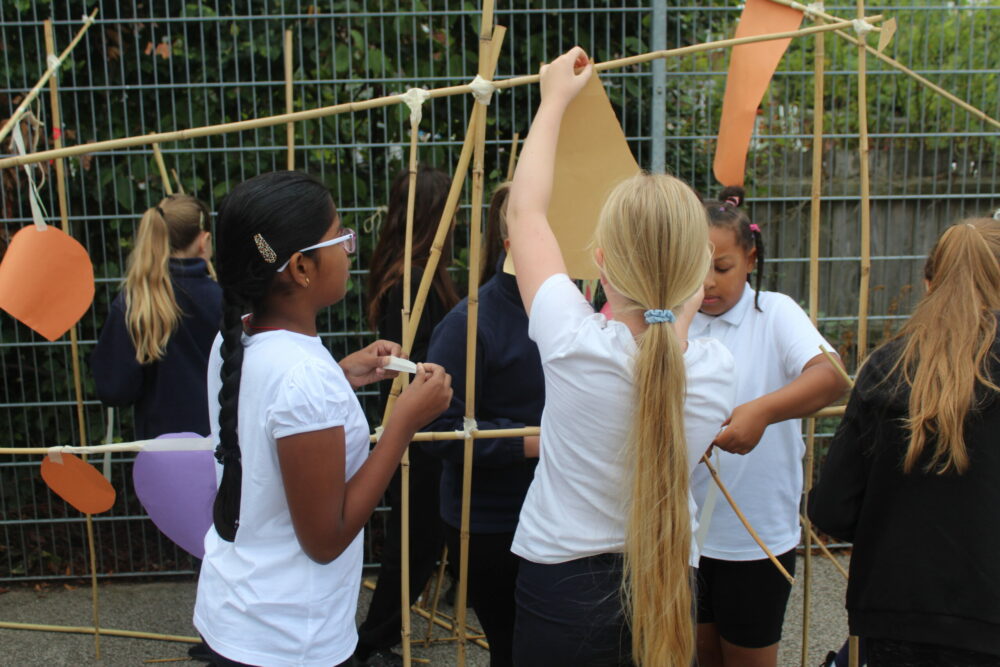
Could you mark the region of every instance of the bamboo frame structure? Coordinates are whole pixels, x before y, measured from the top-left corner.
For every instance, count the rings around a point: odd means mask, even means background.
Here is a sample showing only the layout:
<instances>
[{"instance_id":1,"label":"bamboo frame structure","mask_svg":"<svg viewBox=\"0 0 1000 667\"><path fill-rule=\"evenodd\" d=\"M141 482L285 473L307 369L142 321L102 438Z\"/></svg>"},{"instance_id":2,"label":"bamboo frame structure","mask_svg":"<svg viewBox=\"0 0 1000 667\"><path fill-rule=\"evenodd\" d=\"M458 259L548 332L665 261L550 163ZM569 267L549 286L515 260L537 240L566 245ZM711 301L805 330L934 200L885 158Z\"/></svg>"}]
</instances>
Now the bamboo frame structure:
<instances>
[{"instance_id":1,"label":"bamboo frame structure","mask_svg":"<svg viewBox=\"0 0 1000 667\"><path fill-rule=\"evenodd\" d=\"M2 141L19 122L46 84L61 67L65 59L72 51L83 37L92 24L99 11L97 7L84 20L84 24L58 58L58 64L50 64L37 83L20 103L11 116L0 129L0 141ZM54 56L54 50L46 55ZM57 149L62 147L57 145Z\"/></svg>"},{"instance_id":2,"label":"bamboo frame structure","mask_svg":"<svg viewBox=\"0 0 1000 667\"><path fill-rule=\"evenodd\" d=\"M154 157L163 185L163 189L166 195L169 196L173 194L173 188L170 180L162 153L158 143L153 143L152 146Z\"/></svg>"},{"instance_id":3,"label":"bamboo frame structure","mask_svg":"<svg viewBox=\"0 0 1000 667\"><path fill-rule=\"evenodd\" d=\"M868 337L868 315L871 263L871 231L870 176L867 101L867 52L865 48L866 38L862 34L858 41L858 84L857 88L858 100L859 145L861 230L859 303L857 345L857 363L859 367L867 353ZM864 16L864 0L857 0L857 14L860 19Z\"/></svg>"},{"instance_id":4,"label":"bamboo frame structure","mask_svg":"<svg viewBox=\"0 0 1000 667\"><path fill-rule=\"evenodd\" d=\"M94 630L95 656L100 661L101 652L98 591L97 580L96 550L92 514L86 513L85 517L91 580L92 619ZM78 430L81 445L87 441L79 346L76 322L70 329L71 362ZM63 159L56 159L55 164L58 202L62 229L66 234L70 234L66 188L65 164ZM57 76L49 76L51 113L53 126L52 132L56 149L62 145L61 107L59 103ZM51 20L47 20L43 23L47 57L52 58L55 53L53 29Z\"/></svg>"}]
</instances>

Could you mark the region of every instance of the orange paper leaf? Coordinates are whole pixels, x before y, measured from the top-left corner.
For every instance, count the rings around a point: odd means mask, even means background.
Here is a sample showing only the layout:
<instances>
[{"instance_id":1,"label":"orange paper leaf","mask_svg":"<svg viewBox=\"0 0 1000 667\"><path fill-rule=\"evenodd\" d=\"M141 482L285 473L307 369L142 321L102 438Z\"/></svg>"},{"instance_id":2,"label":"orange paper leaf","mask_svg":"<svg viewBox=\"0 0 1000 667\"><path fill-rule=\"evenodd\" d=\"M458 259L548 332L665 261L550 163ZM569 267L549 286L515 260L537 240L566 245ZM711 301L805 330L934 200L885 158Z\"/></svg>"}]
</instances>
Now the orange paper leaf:
<instances>
[{"instance_id":1,"label":"orange paper leaf","mask_svg":"<svg viewBox=\"0 0 1000 667\"><path fill-rule=\"evenodd\" d=\"M758 107L777 67L790 42L791 38L739 45L732 48L713 170L717 180L724 185L740 185L744 183L746 158ZM803 12L766 0L747 0L735 34L735 38L796 30L801 25Z\"/></svg>"},{"instance_id":2,"label":"orange paper leaf","mask_svg":"<svg viewBox=\"0 0 1000 667\"><path fill-rule=\"evenodd\" d=\"M93 269L87 250L74 239L56 227L50 226L41 231L32 224L15 233L0 265L0 308L51 341L58 339L74 326L90 306L95 292Z\"/></svg>"},{"instance_id":3,"label":"orange paper leaf","mask_svg":"<svg viewBox=\"0 0 1000 667\"><path fill-rule=\"evenodd\" d=\"M116 494L114 488L96 468L71 454L64 453L60 455L62 462L57 464L49 455L44 458L41 465L41 475L48 486L65 501L81 512L88 514L99 514L108 510L114 505Z\"/></svg>"}]
</instances>

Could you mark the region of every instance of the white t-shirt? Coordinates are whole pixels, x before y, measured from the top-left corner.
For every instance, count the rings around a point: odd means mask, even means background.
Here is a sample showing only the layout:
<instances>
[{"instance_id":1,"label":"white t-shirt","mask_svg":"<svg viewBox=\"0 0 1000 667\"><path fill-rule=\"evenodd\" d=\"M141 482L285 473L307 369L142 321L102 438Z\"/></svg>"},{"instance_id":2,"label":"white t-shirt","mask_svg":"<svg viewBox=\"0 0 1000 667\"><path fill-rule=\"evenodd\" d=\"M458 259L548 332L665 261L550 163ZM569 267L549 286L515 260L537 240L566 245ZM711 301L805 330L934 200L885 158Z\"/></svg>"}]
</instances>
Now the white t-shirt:
<instances>
[{"instance_id":1,"label":"white t-shirt","mask_svg":"<svg viewBox=\"0 0 1000 667\"><path fill-rule=\"evenodd\" d=\"M215 651L232 660L271 667L298 666L331 667L351 657L357 641L355 614L363 561L363 532L332 562L322 566L311 560L299 545L292 525L278 462L276 439L343 425L345 431L346 479L351 479L368 455L368 425L357 398L342 371L318 338L278 329L243 338L245 344L239 401L238 430L243 472L239 525L234 543L221 540L213 526L205 537L206 552L199 578L193 623ZM213 440L218 443L218 403L221 337L216 338L209 361L208 386Z\"/></svg>"},{"instance_id":2,"label":"white t-shirt","mask_svg":"<svg viewBox=\"0 0 1000 667\"><path fill-rule=\"evenodd\" d=\"M553 564L603 553L621 552L624 547L629 469L626 444L634 407L633 360L637 347L629 327L596 313L565 274L556 274L546 280L535 295L529 319L529 335L538 345L545 378L546 400L542 416L539 464L523 505L512 547L514 553L535 563ZM733 360L720 343L706 340L691 344L685 354L688 393L684 412L690 473L733 408L732 388Z\"/></svg>"},{"instance_id":3,"label":"white t-shirt","mask_svg":"<svg viewBox=\"0 0 1000 667\"><path fill-rule=\"evenodd\" d=\"M754 291L748 284L739 302L727 312L717 316L696 314L688 337L708 336L720 340L732 353L736 363L736 401L740 405L781 388L799 376L807 362L820 353L819 345L833 349L812 324L802 309L788 296L774 292L761 292L759 296L760 312L754 308ZM801 462L804 452L800 418L769 425L757 446L747 455L730 454L716 449L713 460L725 485L760 537L774 553L781 554L797 546L800 540L799 511L803 480ZM720 500L716 505L702 549L703 556L730 561L758 560L766 557L726 502ZM692 478L692 490L700 506L712 481L705 466L699 466Z\"/></svg>"}]
</instances>

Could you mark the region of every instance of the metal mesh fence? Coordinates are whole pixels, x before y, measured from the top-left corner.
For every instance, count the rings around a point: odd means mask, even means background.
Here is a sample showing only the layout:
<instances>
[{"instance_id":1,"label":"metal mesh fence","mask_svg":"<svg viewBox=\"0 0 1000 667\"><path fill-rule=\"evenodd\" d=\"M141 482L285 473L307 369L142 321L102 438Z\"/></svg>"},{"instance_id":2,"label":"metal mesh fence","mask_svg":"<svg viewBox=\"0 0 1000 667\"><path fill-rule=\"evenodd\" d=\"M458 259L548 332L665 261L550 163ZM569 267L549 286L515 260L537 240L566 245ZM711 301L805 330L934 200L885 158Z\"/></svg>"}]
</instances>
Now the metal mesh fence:
<instances>
[{"instance_id":1,"label":"metal mesh fence","mask_svg":"<svg viewBox=\"0 0 1000 667\"><path fill-rule=\"evenodd\" d=\"M64 139L71 144L271 115L285 110L281 33L293 30L295 110L381 96L415 86L431 88L466 83L477 73L478 6L455 0L415 3L368 0L323 3L210 1L200 3L97 0L98 19L59 76ZM984 214L1000 205L997 132L890 67L869 58L869 100L873 205L872 337L877 341L909 309L924 253L943 226L965 215ZM388 107L296 125L296 164L327 182L347 226L364 231L348 297L321 316L321 335L336 357L373 339L365 323L363 277L377 234L377 207L385 203L390 180L406 165L406 108ZM792 43L761 109L748 163L749 214L764 228L769 257L767 284L804 302L806 298L813 41L804 39ZM104 440L108 415L96 399L86 362L120 282L137 221L164 193L149 148L139 148L75 157L67 162L71 231L90 251L97 279L97 297L78 327L84 370L87 432L91 444ZM852 351L857 302L859 229L856 76L856 48L828 34L821 291L822 329L844 354ZM606 73L602 77L640 165L651 165L651 136L666 135L665 166L708 196L716 193L710 170L729 53L716 51L666 61L666 117L654 127L650 110L655 82L649 64ZM889 54L993 116L1000 117L998 33L1000 5L966 0L952 3L873 5L870 10L897 17L901 27ZM539 62L579 42L599 61L649 51L653 8L646 2L549 1L500 3L496 21L508 28L497 77L534 72ZM82 518L39 482L37 457L16 456L0 459L0 580L75 578L86 574L86 541ZM0 440L6 446L78 445L68 339L49 343L5 314L0 315L0 354L4 363L0 396ZM211 205L243 178L286 166L284 126L164 145L162 152L186 189ZM96 517L99 574L106 577L189 573L193 563L147 520L131 488L131 457L115 456L111 470L119 498L111 512ZM64 0L44 4L18 0L3 5L0 33L0 102L8 114L45 69L42 20L54 18L57 50L66 45L79 27L80 4ZM433 100L424 107L420 161L450 171L458 156L473 100L463 96ZM526 134L538 90L523 86L494 97L487 134L487 184L503 180L513 133ZM675 0L666 4L666 48L730 36L740 8L716 1L697 8ZM5 238L30 221L23 172L8 168L0 181ZM452 264L460 284L467 256L467 228L459 224ZM128 412L115 416L114 438L133 439ZM373 423L378 422L375 391L361 394ZM42 194L50 213L58 210L51 181ZM32 111L43 122L50 116L46 94ZM827 7L829 13L853 17L852 5ZM59 266L40 266L38 281ZM377 558L370 539L366 562Z\"/></svg>"}]
</instances>

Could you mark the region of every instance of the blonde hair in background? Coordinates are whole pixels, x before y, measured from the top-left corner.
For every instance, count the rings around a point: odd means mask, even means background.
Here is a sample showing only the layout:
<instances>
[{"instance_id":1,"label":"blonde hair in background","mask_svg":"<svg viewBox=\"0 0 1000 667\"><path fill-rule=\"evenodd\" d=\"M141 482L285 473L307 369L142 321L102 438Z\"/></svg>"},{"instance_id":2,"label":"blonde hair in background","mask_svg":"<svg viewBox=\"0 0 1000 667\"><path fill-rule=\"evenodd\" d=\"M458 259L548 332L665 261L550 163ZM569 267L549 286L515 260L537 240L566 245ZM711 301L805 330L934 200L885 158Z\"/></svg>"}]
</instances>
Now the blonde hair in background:
<instances>
[{"instance_id":1,"label":"blonde hair in background","mask_svg":"<svg viewBox=\"0 0 1000 667\"><path fill-rule=\"evenodd\" d=\"M902 341L902 351L889 376L900 370L904 382L910 387L908 427L910 440L904 462L904 472L913 472L930 442L935 447L923 470L940 474L951 472L963 473L968 469L969 459L964 440L964 420L974 407L977 384L991 391L1000 391L1000 387L989 377L990 352L997 335L997 312L1000 308L1000 222L986 218L966 220L950 227L942 234L929 255L924 271L929 287L910 318L893 339Z\"/></svg>"},{"instance_id":2,"label":"blonde hair in background","mask_svg":"<svg viewBox=\"0 0 1000 667\"><path fill-rule=\"evenodd\" d=\"M685 368L681 343L670 325L653 324L637 340L638 349L634 367L635 407L629 445L632 474L626 530L623 589L626 611L631 626L633 658L636 664L663 667L689 667L694 653L694 631L691 615L692 593L688 566L691 532L688 504L688 462L684 428ZM710 262L707 215L696 194L684 182L671 176L642 173L616 186L601 211L594 242L604 252L604 277L628 301L628 310L676 309L702 285Z\"/></svg>"},{"instance_id":3,"label":"blonde hair in background","mask_svg":"<svg viewBox=\"0 0 1000 667\"><path fill-rule=\"evenodd\" d=\"M137 361L144 365L157 361L163 356L167 342L176 328L182 314L176 300L169 273L169 259L172 253L188 249L208 225L209 211L203 203L189 195L171 195L146 211L140 222L134 248L129 256L124 285L126 308L126 326L135 348ZM209 271L214 279L214 271L209 261Z\"/></svg>"}]
</instances>

